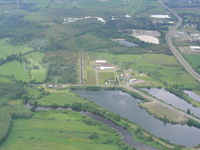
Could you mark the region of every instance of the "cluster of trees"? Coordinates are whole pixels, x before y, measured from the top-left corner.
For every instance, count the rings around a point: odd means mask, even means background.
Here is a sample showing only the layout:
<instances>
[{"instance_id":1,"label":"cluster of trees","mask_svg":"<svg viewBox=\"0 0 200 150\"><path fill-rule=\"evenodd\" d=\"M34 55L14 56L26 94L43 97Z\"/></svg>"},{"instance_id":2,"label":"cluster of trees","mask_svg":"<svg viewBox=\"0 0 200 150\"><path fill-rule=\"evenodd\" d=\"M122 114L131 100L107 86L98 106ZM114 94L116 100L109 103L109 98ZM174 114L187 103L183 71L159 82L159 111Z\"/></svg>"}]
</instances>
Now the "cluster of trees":
<instances>
[{"instance_id":1,"label":"cluster of trees","mask_svg":"<svg viewBox=\"0 0 200 150\"><path fill-rule=\"evenodd\" d=\"M17 104L16 108L14 105L10 105L9 102L10 101L18 99L20 99L27 93L22 83L16 83L12 82L14 83L0 83L0 144L4 142L4 141L7 137L12 126L12 121L13 119L22 118L28 118L31 116L31 112L28 111L24 109L24 107L20 108Z\"/></svg>"},{"instance_id":2,"label":"cluster of trees","mask_svg":"<svg viewBox=\"0 0 200 150\"><path fill-rule=\"evenodd\" d=\"M0 59L0 65L2 65L10 61L12 61L16 60L20 62L20 63L24 62L28 62L28 60L24 57L23 56L27 54L28 53L30 52L28 52L25 54L14 54L10 55L5 58Z\"/></svg>"},{"instance_id":3,"label":"cluster of trees","mask_svg":"<svg viewBox=\"0 0 200 150\"><path fill-rule=\"evenodd\" d=\"M76 83L77 81L77 68L76 64L74 64L65 59L63 56L52 56L45 58L43 62L47 64L48 64L48 69L46 78L46 82L53 83Z\"/></svg>"},{"instance_id":4,"label":"cluster of trees","mask_svg":"<svg viewBox=\"0 0 200 150\"><path fill-rule=\"evenodd\" d=\"M35 23L26 21L23 20L23 15L12 15L10 16L6 16L8 17L3 16L2 20L0 23L0 29L1 27L0 34L0 38L10 38L11 40L11 44L23 44L29 41L35 39L33 38L42 36L41 33L41 31L44 27Z\"/></svg>"},{"instance_id":5,"label":"cluster of trees","mask_svg":"<svg viewBox=\"0 0 200 150\"><path fill-rule=\"evenodd\" d=\"M200 1L198 0L189 0L191 1L183 0L165 0L168 2L166 2L169 7L176 8L199 8L200 6Z\"/></svg>"},{"instance_id":6,"label":"cluster of trees","mask_svg":"<svg viewBox=\"0 0 200 150\"><path fill-rule=\"evenodd\" d=\"M192 119L189 119L187 122L188 127L189 126L192 126L200 129L200 123Z\"/></svg>"},{"instance_id":7,"label":"cluster of trees","mask_svg":"<svg viewBox=\"0 0 200 150\"><path fill-rule=\"evenodd\" d=\"M4 142L4 141L7 137L9 133L9 131L12 125L12 119L9 113L2 112L0 109L0 144Z\"/></svg>"},{"instance_id":8,"label":"cluster of trees","mask_svg":"<svg viewBox=\"0 0 200 150\"><path fill-rule=\"evenodd\" d=\"M182 19L183 17L184 24L196 25L196 28L199 32L200 30L200 14L190 13L181 13Z\"/></svg>"},{"instance_id":9,"label":"cluster of trees","mask_svg":"<svg viewBox=\"0 0 200 150\"><path fill-rule=\"evenodd\" d=\"M21 98L25 93L26 92L24 88L23 84L19 83L0 83L0 98L2 99L6 99L10 100L17 99Z\"/></svg>"}]
</instances>

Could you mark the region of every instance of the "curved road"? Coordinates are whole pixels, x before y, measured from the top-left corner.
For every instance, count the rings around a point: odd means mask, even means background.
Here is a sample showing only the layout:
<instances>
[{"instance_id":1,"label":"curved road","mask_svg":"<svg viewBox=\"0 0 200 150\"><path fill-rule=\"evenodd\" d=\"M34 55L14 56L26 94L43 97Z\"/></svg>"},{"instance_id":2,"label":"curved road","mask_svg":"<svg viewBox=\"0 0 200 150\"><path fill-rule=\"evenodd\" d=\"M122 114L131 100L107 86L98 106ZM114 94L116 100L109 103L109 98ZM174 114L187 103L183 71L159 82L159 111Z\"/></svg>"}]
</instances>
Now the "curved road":
<instances>
[{"instance_id":1,"label":"curved road","mask_svg":"<svg viewBox=\"0 0 200 150\"><path fill-rule=\"evenodd\" d=\"M197 80L200 82L200 76L188 63L179 52L175 47L173 44L172 39L172 37L175 32L181 25L183 21L181 17L174 11L165 5L162 0L158 0L163 7L165 8L175 16L178 20L176 24L172 27L170 29L165 38L166 41L170 49L176 58L182 65L190 75L191 75Z\"/></svg>"}]
</instances>

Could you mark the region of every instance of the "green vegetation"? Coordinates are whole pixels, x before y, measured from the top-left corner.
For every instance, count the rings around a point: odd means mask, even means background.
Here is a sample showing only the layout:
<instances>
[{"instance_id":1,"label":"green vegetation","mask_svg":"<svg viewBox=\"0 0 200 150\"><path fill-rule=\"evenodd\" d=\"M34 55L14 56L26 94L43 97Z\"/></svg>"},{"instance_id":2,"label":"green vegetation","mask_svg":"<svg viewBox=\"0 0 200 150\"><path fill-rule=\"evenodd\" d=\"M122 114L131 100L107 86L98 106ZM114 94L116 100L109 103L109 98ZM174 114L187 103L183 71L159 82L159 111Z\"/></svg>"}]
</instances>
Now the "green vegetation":
<instances>
[{"instance_id":1,"label":"green vegetation","mask_svg":"<svg viewBox=\"0 0 200 150\"><path fill-rule=\"evenodd\" d=\"M110 73L109 71L99 71L98 73L99 81L100 85L106 85L107 82L107 85L110 81L110 84L115 83L113 84L117 83L115 75L115 74L111 69Z\"/></svg>"},{"instance_id":2,"label":"green vegetation","mask_svg":"<svg viewBox=\"0 0 200 150\"><path fill-rule=\"evenodd\" d=\"M200 107L200 102L199 102L195 100L194 100L182 91L181 88L180 88L176 86L172 87L167 87L166 89L170 92L181 98L185 100L189 103L196 107Z\"/></svg>"},{"instance_id":3,"label":"green vegetation","mask_svg":"<svg viewBox=\"0 0 200 150\"><path fill-rule=\"evenodd\" d=\"M31 112L27 109L24 106L20 100L16 101L16 99L20 99L25 93L25 90L22 84L16 83L0 83L0 122L0 144L2 144L6 139L9 134L10 130L12 126L13 119L22 118L27 118L31 116Z\"/></svg>"},{"instance_id":4,"label":"green vegetation","mask_svg":"<svg viewBox=\"0 0 200 150\"><path fill-rule=\"evenodd\" d=\"M200 128L200 123L194 120L190 119L189 119L187 123L189 126L193 126L197 128Z\"/></svg>"},{"instance_id":5,"label":"green vegetation","mask_svg":"<svg viewBox=\"0 0 200 150\"><path fill-rule=\"evenodd\" d=\"M8 78L1 76L0 77L0 83L7 83L11 82Z\"/></svg>"},{"instance_id":6,"label":"green vegetation","mask_svg":"<svg viewBox=\"0 0 200 150\"><path fill-rule=\"evenodd\" d=\"M28 46L20 45L12 45L9 43L9 39L1 39L0 42L0 60L9 56L14 55L22 54L27 52L32 51L32 48L26 47Z\"/></svg>"},{"instance_id":7,"label":"green vegetation","mask_svg":"<svg viewBox=\"0 0 200 150\"><path fill-rule=\"evenodd\" d=\"M185 57L196 71L199 73L200 73L200 60L199 62L200 58L200 55L185 55Z\"/></svg>"},{"instance_id":8,"label":"green vegetation","mask_svg":"<svg viewBox=\"0 0 200 150\"><path fill-rule=\"evenodd\" d=\"M0 75L6 76L12 79L24 81L28 81L29 80L29 76L27 71L21 63L17 61L13 61L9 62L5 64L0 66Z\"/></svg>"},{"instance_id":9,"label":"green vegetation","mask_svg":"<svg viewBox=\"0 0 200 150\"><path fill-rule=\"evenodd\" d=\"M41 98L37 100L37 104L43 106L66 106L71 107L72 104L77 103L83 103L83 102L80 98L76 98L78 97L73 93L69 91L65 90L67 91L51 91L51 93L47 95L46 95Z\"/></svg>"},{"instance_id":10,"label":"green vegetation","mask_svg":"<svg viewBox=\"0 0 200 150\"><path fill-rule=\"evenodd\" d=\"M0 83L0 105L3 104L7 104L5 103L11 100L19 99L20 98L25 94L25 90L22 84L18 83L19 84L13 83Z\"/></svg>"},{"instance_id":11,"label":"green vegetation","mask_svg":"<svg viewBox=\"0 0 200 150\"><path fill-rule=\"evenodd\" d=\"M48 90L48 94L38 99L28 101L32 104L39 106L46 106L54 108L60 107L59 106L67 108L71 108L75 110L83 110L92 112L96 114L98 114L107 118L124 127L129 129L133 134L134 138L141 142L147 142L147 143L156 147L160 147L163 149L167 148L165 147L169 147L173 146L159 139L152 136L144 131L138 126L124 119L119 117L119 116L108 111L87 100L76 95L71 91L66 89L67 90ZM137 130L139 129L141 130L141 134L136 134L136 130ZM139 95L135 95L135 93L129 93L132 95L137 96L139 99L140 97ZM153 140L148 140L148 136L153 138ZM89 87L87 88L90 89L94 89L95 91L95 88ZM98 86L96 89L99 90ZM143 139L145 138L146 140Z\"/></svg>"},{"instance_id":12,"label":"green vegetation","mask_svg":"<svg viewBox=\"0 0 200 150\"><path fill-rule=\"evenodd\" d=\"M26 119L22 119L14 121L12 131L8 139L0 148L1 150L27 149L31 150L35 149L46 150L53 150L58 149L62 150L66 149L73 150L75 149L80 150L99 149L112 150L123 150L117 144L120 140L119 136L116 131L89 118L74 112L68 111L50 111L46 112L35 112L32 118L27 120Z\"/></svg>"},{"instance_id":13,"label":"green vegetation","mask_svg":"<svg viewBox=\"0 0 200 150\"><path fill-rule=\"evenodd\" d=\"M27 61L25 64L25 68L28 70L29 76L31 79L31 81L38 82L44 82L46 77L46 70L47 70L45 66L42 62L42 60L44 56L44 54L40 52L36 52L29 54L24 57L28 60Z\"/></svg>"},{"instance_id":14,"label":"green vegetation","mask_svg":"<svg viewBox=\"0 0 200 150\"><path fill-rule=\"evenodd\" d=\"M109 85L117 85L115 70L95 71L94 59L105 59L111 64L117 66L117 75L133 70L132 77L145 81L141 86L171 87L179 89L174 90L177 94L195 106L199 106L199 103L195 102L179 91L183 89L191 89L198 92L200 91L199 85L180 65L171 54L164 41L164 37L168 29L169 21L174 21L174 18L164 20L160 21L151 19L149 14L165 14L166 10L155 0L136 0L132 1L120 0L16 0L0 0L0 114L0 150L30 149L47 150L61 149L78 150L102 149L109 150L132 150L120 140L120 135L114 130L76 112L70 111L59 111L53 110L37 112L34 108L31 111L24 106L29 103L35 106L72 108L74 110L83 110L92 112L108 118L114 122L130 130L136 140L159 148L163 150L172 149L176 146L153 136L146 132L138 126L102 108L87 100L76 95L69 89L62 90L48 89L42 89L42 85L49 84L68 84L78 84L80 69L78 58L80 52L84 52L84 84L93 86L98 85L105 85L106 81ZM156 45L145 43L131 36L132 29L151 30L155 30L161 32L160 44ZM193 17L189 18L187 13L183 15L185 23L196 23L199 30L199 15L197 12ZM186 57L197 71L199 71L199 56L187 55ZM130 47L121 45L113 40L120 38L135 43L138 47ZM143 96L121 89L142 100ZM189 120L187 125L198 126L195 122ZM100 88L94 87L82 87L89 89L97 90ZM98 18L83 18L88 16L101 17L102 21ZM108 89L120 89L116 87L112 88L108 86ZM124 17L129 14L131 17ZM115 20L111 19L114 15Z\"/></svg>"},{"instance_id":15,"label":"green vegetation","mask_svg":"<svg viewBox=\"0 0 200 150\"><path fill-rule=\"evenodd\" d=\"M47 73L46 82L59 83L76 83L77 81L77 70L76 57L72 58L72 60L73 58L75 62L74 64L70 59L66 59L66 58L62 56L50 55L52 56L48 56L42 61L47 64L48 64L48 69Z\"/></svg>"}]
</instances>

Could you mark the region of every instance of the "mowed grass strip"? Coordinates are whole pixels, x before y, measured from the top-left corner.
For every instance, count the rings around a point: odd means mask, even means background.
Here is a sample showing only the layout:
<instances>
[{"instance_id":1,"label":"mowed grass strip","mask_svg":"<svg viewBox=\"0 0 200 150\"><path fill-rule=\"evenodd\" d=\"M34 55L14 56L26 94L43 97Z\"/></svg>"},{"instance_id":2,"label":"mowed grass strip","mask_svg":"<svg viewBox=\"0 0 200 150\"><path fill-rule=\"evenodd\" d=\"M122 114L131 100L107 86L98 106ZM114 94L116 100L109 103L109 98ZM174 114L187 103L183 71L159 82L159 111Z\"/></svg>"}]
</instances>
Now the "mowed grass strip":
<instances>
[{"instance_id":1,"label":"mowed grass strip","mask_svg":"<svg viewBox=\"0 0 200 150\"><path fill-rule=\"evenodd\" d=\"M99 81L100 85L105 85L106 81L109 80L116 80L115 75L113 71L98 71L98 73Z\"/></svg>"},{"instance_id":2,"label":"mowed grass strip","mask_svg":"<svg viewBox=\"0 0 200 150\"><path fill-rule=\"evenodd\" d=\"M87 73L87 79L86 84L92 85L96 85L96 78L95 71L93 70L88 70Z\"/></svg>"},{"instance_id":3,"label":"mowed grass strip","mask_svg":"<svg viewBox=\"0 0 200 150\"><path fill-rule=\"evenodd\" d=\"M119 136L114 130L103 125L93 120L78 113L73 112L69 111L62 111L64 112L58 111L49 111L47 112L35 112L33 117L30 119L24 120L26 119L15 120L12 130L8 138L4 144L0 148L0 150L56 150L54 149L63 150L103 150L101 149L108 150L118 150L120 149L111 142L107 144L102 144L111 139L115 142L119 140ZM85 120L89 120L95 124L93 125L86 124ZM95 138L91 137L95 134Z\"/></svg>"}]
</instances>

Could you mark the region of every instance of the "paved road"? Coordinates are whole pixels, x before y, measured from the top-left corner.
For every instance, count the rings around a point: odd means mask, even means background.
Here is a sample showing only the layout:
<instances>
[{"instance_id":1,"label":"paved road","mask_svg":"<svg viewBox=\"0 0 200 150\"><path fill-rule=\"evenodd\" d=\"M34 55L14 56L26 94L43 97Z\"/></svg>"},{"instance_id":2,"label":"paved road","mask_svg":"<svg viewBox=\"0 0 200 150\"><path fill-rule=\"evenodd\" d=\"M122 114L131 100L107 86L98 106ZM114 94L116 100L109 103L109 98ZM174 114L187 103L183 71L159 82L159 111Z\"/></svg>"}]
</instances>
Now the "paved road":
<instances>
[{"instance_id":1,"label":"paved road","mask_svg":"<svg viewBox=\"0 0 200 150\"><path fill-rule=\"evenodd\" d=\"M172 37L175 32L181 25L183 21L181 17L174 11L165 5L162 0L158 0L163 7L165 8L175 16L178 20L176 24L172 27L170 29L165 38L166 41L170 49L176 58L182 65L190 75L191 75L197 80L200 82L200 76L188 63L184 58L179 52L173 44L172 39Z\"/></svg>"}]
</instances>

